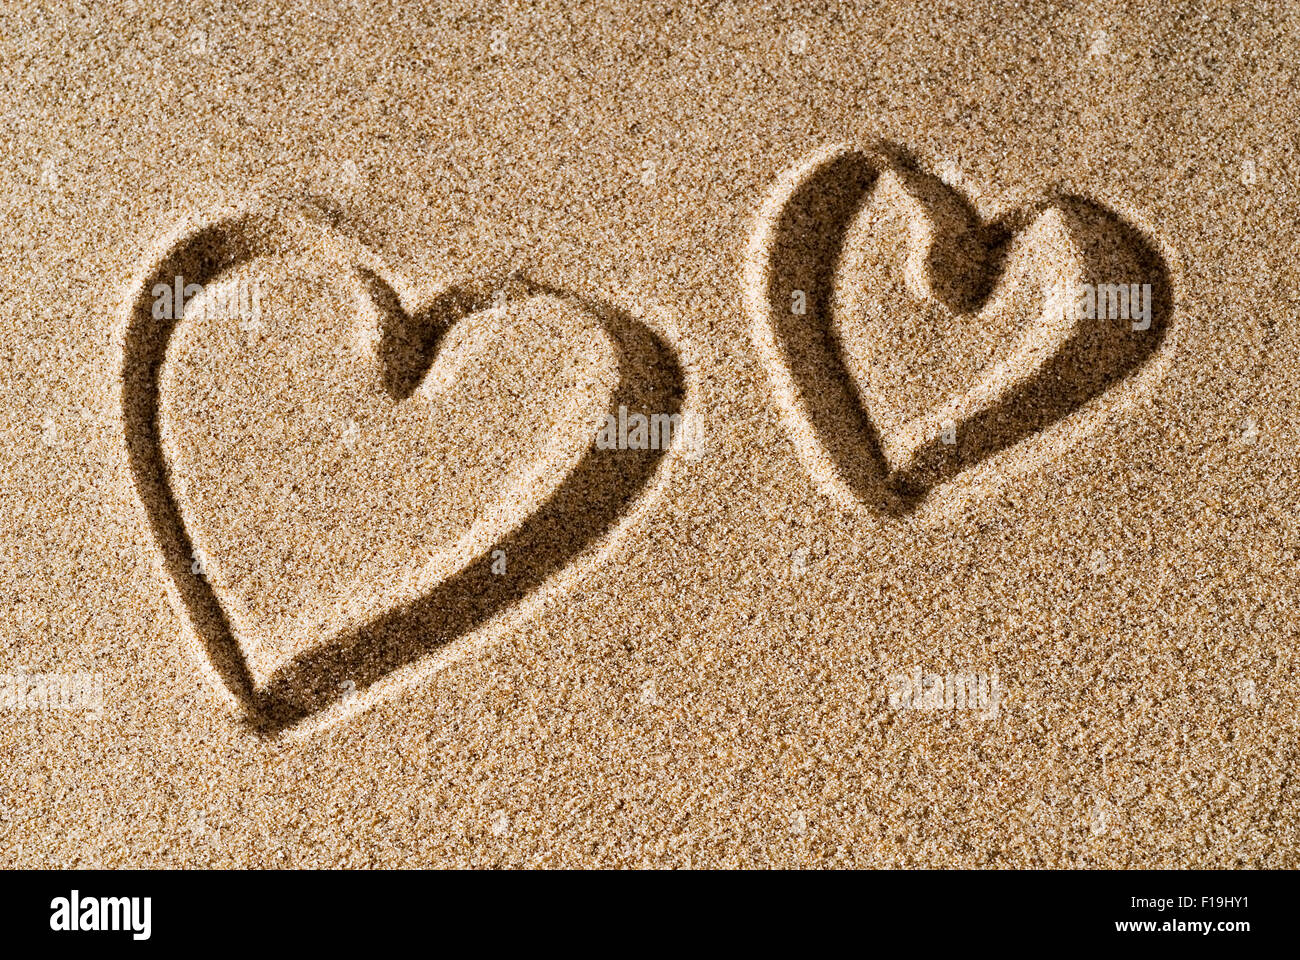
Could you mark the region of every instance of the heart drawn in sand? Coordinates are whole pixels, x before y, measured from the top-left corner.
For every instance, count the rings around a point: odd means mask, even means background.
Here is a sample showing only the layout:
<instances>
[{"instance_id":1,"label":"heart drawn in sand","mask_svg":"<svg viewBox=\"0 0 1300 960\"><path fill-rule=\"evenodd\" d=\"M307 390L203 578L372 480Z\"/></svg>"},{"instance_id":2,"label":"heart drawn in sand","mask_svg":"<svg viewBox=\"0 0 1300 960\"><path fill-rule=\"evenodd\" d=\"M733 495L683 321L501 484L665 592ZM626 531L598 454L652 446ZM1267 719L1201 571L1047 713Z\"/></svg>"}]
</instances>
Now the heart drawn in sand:
<instances>
[{"instance_id":1,"label":"heart drawn in sand","mask_svg":"<svg viewBox=\"0 0 1300 960\"><path fill-rule=\"evenodd\" d=\"M683 382L677 355L658 334L622 311L518 278L444 285L416 304L407 284L368 249L305 211L250 211L185 230L154 257L132 291L123 352L122 399L129 464L176 601L217 679L256 730L275 734L315 717L434 654L535 592L584 552L605 543L641 500L666 449L605 449L595 441L601 420L625 411L672 416L680 410ZM221 303L257 307L257 317L223 314Z\"/></svg>"},{"instance_id":2,"label":"heart drawn in sand","mask_svg":"<svg viewBox=\"0 0 1300 960\"><path fill-rule=\"evenodd\" d=\"M1164 262L1149 239L1115 213L1082 198L1062 195L985 223L957 190L922 172L898 150L838 145L821 150L780 177L763 206L745 263L745 295L754 339L801 457L811 474L830 494L847 503L868 503L896 516L913 511L943 485L956 487L982 463L1016 452L1042 460L1044 434L1087 417L1094 402L1147 364L1165 338L1171 314L1171 286Z\"/></svg>"}]
</instances>

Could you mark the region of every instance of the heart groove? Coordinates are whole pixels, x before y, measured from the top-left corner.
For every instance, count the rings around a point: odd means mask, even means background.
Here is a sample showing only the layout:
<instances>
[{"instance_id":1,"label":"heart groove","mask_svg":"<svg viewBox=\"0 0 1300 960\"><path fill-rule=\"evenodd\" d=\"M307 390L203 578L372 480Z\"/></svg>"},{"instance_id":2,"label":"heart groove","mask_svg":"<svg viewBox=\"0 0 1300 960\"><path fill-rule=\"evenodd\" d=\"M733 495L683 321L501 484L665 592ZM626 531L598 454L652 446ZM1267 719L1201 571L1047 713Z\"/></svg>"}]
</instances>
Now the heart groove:
<instances>
[{"instance_id":1,"label":"heart groove","mask_svg":"<svg viewBox=\"0 0 1300 960\"><path fill-rule=\"evenodd\" d=\"M572 304L594 320L612 350L617 381L610 391L609 407L674 415L681 407L683 380L679 358L658 333L613 306L585 301L519 277L496 284L473 284L447 289L421 310L409 313L385 277L389 272L373 253L300 211L256 211L201 225L169 243L142 276L131 303L123 347L122 394L128 461L172 590L210 668L255 730L277 735L334 705L349 690L362 690L454 640L521 601L588 549L607 540L642 498L666 451L661 449L607 451L591 443L537 508L452 572L398 604L332 634L277 668L260 683L220 596L205 576L192 569L197 549L177 499L175 474L161 439L161 375L179 318L155 317L153 289L178 277L205 287L255 257L295 252L352 275L367 289L378 314L377 372L389 397L399 403L418 387L449 330L460 320L492 305L489 292L503 288L520 298L550 298ZM491 551L501 549L511 558L507 577L491 573Z\"/></svg>"},{"instance_id":2,"label":"heart groove","mask_svg":"<svg viewBox=\"0 0 1300 960\"><path fill-rule=\"evenodd\" d=\"M1143 365L1165 339L1172 309L1168 269L1150 241L1116 214L1080 197L1060 196L986 224L957 192L921 170L897 148L836 146L819 151L780 178L761 209L745 264L745 295L755 341L801 457L815 479L841 501L870 504L895 517L915 511L938 487L956 480L964 471L1064 421ZM941 325L934 339L942 343L946 327L962 326L963 337L986 337L997 346L981 369L964 373L973 383L919 412L890 401L918 372L896 358L908 344L901 338L876 350L875 364L861 337L891 326L896 337L920 336L915 319L922 312ZM1148 284L1150 316L1141 330L1125 316L1086 319L1063 308L1062 292L1131 282ZM1000 323L1018 315L1023 330L1009 345L993 334Z\"/></svg>"}]
</instances>

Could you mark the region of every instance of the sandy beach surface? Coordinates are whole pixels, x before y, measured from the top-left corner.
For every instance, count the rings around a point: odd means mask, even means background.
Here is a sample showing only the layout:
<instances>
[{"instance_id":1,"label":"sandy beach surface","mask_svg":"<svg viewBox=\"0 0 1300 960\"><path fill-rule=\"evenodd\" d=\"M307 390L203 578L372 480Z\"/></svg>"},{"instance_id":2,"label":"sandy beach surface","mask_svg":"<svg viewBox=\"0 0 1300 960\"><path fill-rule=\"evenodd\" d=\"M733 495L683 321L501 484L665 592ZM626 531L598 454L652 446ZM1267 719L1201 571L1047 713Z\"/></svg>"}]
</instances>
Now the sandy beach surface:
<instances>
[{"instance_id":1,"label":"sandy beach surface","mask_svg":"<svg viewBox=\"0 0 1300 960\"><path fill-rule=\"evenodd\" d=\"M19 867L341 866L1298 867L1299 862L1300 289L1297 285L1297 19L1287 3L763 4L34 3L16 0L0 11L0 596L0 865Z\"/></svg>"}]
</instances>

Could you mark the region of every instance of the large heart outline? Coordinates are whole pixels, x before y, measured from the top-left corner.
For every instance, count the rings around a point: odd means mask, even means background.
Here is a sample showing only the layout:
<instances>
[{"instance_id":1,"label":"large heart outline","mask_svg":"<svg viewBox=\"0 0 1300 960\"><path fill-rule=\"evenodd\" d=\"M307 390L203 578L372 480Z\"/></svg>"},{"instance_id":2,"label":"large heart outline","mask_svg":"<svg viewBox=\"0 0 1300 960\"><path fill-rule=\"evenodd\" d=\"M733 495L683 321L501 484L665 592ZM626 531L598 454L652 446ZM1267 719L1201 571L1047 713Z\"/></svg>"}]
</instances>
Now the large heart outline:
<instances>
[{"instance_id":1,"label":"large heart outline","mask_svg":"<svg viewBox=\"0 0 1300 960\"><path fill-rule=\"evenodd\" d=\"M258 686L220 597L205 577L192 571L195 543L185 524L162 443L161 375L178 318L155 318L153 288L178 278L205 286L239 264L263 255L293 251L320 258L356 275L369 289L384 325L377 353L387 392L398 401L412 390L418 371L396 360L395 340L413 340L426 365L446 329L462 316L489 306L496 282L452 286L417 310L406 311L400 289L386 279L395 275L378 255L305 209L253 209L187 227L166 242L133 284L122 348L121 397L128 464L173 596L215 677L255 731L272 736L295 727L337 703L343 694L339 678L350 680L347 690L363 691L402 668L447 645L524 600L597 544L607 543L645 500L667 450L600 450L594 441L548 499L484 552L418 596L326 640L278 668L268 682ZM684 371L678 355L661 334L620 308L516 278L529 295L544 295L569 300L595 318L614 352L619 380L611 391L610 408L674 415L682 410ZM503 549L511 559L508 577L490 572L491 550ZM565 549L555 551L556 530L564 534Z\"/></svg>"},{"instance_id":2,"label":"large heart outline","mask_svg":"<svg viewBox=\"0 0 1300 960\"><path fill-rule=\"evenodd\" d=\"M884 176L894 170L963 208L974 222L980 220L966 200L936 178L927 176L904 151L891 145L834 144L818 150L780 175L761 204L745 258L741 279L752 338L801 461L820 488L845 505L869 505L892 517L917 511L935 491L1022 442L1031 442L1080 417L1085 409L1153 360L1167 341L1173 310L1170 270L1153 240L1118 214L1085 198L1064 193L994 222L980 224L985 231L1011 236L1047 210L1058 211L1080 229L1106 234L1142 264L1153 293L1150 329L1117 344L1097 362L1085 350L1088 338L1071 333L1047 354L1033 375L997 393L984 384L989 400L956 427L962 442L950 447L934 435L917 453L914 469L893 471L883 452L882 436L847 369L840 346L831 329L831 302L844 240L854 218ZM945 238L917 242L917 231L908 252L909 268L929 266L931 247ZM795 316L789 309L794 290L806 293L807 313Z\"/></svg>"}]
</instances>

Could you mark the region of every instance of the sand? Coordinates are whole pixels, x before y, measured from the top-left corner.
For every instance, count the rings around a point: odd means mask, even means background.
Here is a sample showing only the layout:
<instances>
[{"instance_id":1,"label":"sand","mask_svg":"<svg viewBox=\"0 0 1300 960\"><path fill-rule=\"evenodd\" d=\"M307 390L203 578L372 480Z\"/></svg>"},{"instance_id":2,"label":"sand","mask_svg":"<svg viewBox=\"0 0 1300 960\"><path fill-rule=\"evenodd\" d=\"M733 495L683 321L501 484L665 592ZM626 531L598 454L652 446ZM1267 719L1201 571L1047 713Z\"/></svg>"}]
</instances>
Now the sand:
<instances>
[{"instance_id":1,"label":"sand","mask_svg":"<svg viewBox=\"0 0 1300 960\"><path fill-rule=\"evenodd\" d=\"M665 4L631 13L614 5L166 4L13 4L0 18L3 498L0 520L0 864L7 866L631 866L1294 867L1300 864L1295 576L1300 530L1295 152L1297 23L1281 5L955 5ZM1132 315L1074 316L1052 294L1133 283ZM676 415L700 434L642 444L637 419Z\"/></svg>"}]
</instances>

